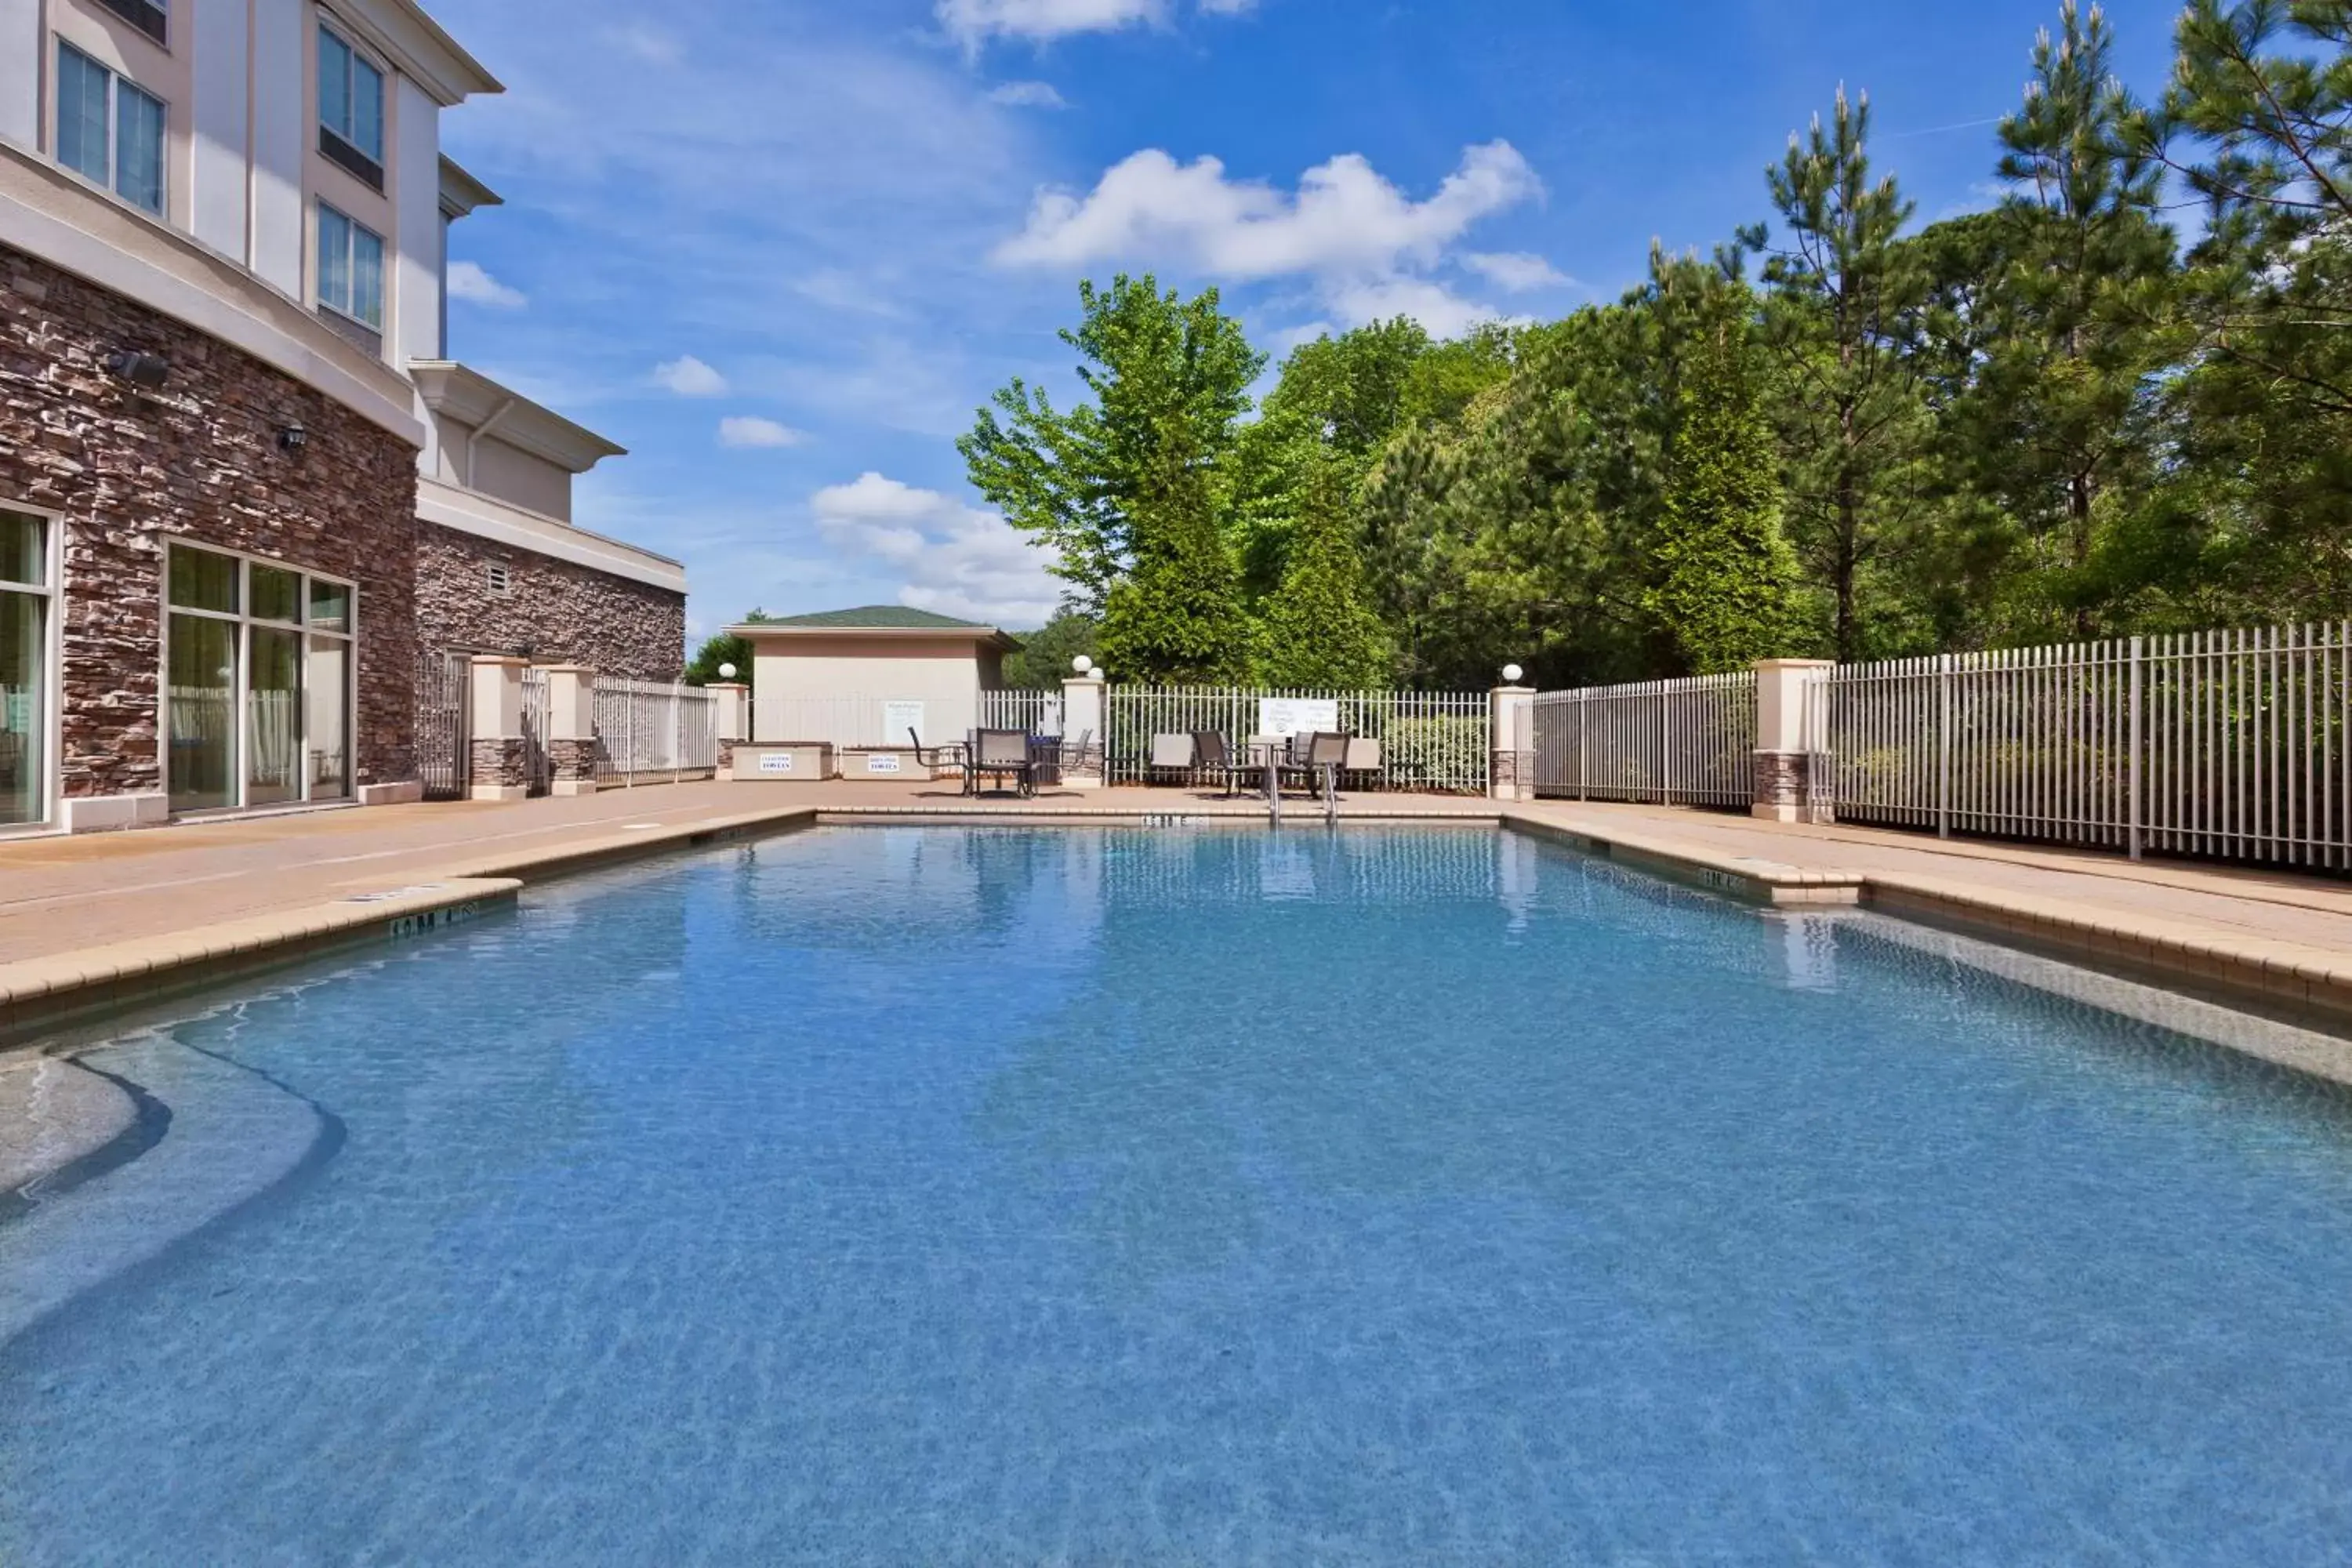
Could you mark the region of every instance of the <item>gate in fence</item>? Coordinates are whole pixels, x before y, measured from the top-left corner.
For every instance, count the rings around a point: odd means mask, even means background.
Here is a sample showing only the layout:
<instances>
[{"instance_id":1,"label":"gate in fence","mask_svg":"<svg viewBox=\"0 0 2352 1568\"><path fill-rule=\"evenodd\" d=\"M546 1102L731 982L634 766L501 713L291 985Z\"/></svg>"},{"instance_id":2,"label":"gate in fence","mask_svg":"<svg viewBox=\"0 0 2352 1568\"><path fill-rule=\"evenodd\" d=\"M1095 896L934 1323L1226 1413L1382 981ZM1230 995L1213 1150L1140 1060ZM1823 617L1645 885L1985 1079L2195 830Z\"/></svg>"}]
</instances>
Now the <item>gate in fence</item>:
<instances>
[{"instance_id":1,"label":"gate in fence","mask_svg":"<svg viewBox=\"0 0 2352 1568\"><path fill-rule=\"evenodd\" d=\"M1114 784L1154 782L1152 738L1214 731L1234 745L1268 731L1269 702L1327 708L1334 728L1378 744L1380 766L1345 774L1349 787L1486 794L1491 758L1489 696L1483 692L1353 692L1229 688L1157 688L1112 686L1105 689L1105 736L1101 738L1108 781Z\"/></svg>"},{"instance_id":2,"label":"gate in fence","mask_svg":"<svg viewBox=\"0 0 2352 1568\"><path fill-rule=\"evenodd\" d=\"M549 677L544 669L534 668L524 670L521 682L521 719L524 780L529 796L537 797L548 795L551 790L552 772L548 739Z\"/></svg>"},{"instance_id":3,"label":"gate in fence","mask_svg":"<svg viewBox=\"0 0 2352 1568\"><path fill-rule=\"evenodd\" d=\"M2352 626L2341 624L2174 635L1838 667L1822 677L1813 746L1841 819L1958 832L2339 869L2352 867Z\"/></svg>"},{"instance_id":4,"label":"gate in fence","mask_svg":"<svg viewBox=\"0 0 2352 1568\"><path fill-rule=\"evenodd\" d=\"M467 656L430 652L420 655L415 679L416 741L419 773L427 800L465 799L469 783L471 666Z\"/></svg>"},{"instance_id":5,"label":"gate in fence","mask_svg":"<svg viewBox=\"0 0 2352 1568\"><path fill-rule=\"evenodd\" d=\"M1750 671L1540 693L1532 700L1536 793L1540 796L1747 808L1753 799L1754 757L1757 742L1757 677Z\"/></svg>"}]
</instances>

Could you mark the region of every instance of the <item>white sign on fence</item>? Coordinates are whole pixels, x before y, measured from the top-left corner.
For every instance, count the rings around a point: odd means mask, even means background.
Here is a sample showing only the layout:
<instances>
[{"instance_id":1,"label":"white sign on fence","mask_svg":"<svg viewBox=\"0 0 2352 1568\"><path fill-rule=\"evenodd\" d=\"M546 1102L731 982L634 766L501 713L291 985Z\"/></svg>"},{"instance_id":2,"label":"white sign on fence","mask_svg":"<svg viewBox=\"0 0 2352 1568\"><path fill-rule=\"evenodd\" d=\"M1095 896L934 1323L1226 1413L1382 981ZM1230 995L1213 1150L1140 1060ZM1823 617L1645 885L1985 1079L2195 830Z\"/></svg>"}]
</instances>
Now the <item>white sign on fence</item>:
<instances>
[{"instance_id":1,"label":"white sign on fence","mask_svg":"<svg viewBox=\"0 0 2352 1568\"><path fill-rule=\"evenodd\" d=\"M1339 705L1337 699L1261 698L1258 702L1258 734L1284 738L1299 733L1339 731Z\"/></svg>"},{"instance_id":2,"label":"white sign on fence","mask_svg":"<svg viewBox=\"0 0 2352 1568\"><path fill-rule=\"evenodd\" d=\"M866 759L866 771L870 773L897 773L901 772L901 758L894 753L870 754Z\"/></svg>"},{"instance_id":3,"label":"white sign on fence","mask_svg":"<svg viewBox=\"0 0 2352 1568\"><path fill-rule=\"evenodd\" d=\"M911 733L920 736L925 720L925 704L922 700L889 700L883 703L883 743L897 745L908 741Z\"/></svg>"},{"instance_id":4,"label":"white sign on fence","mask_svg":"<svg viewBox=\"0 0 2352 1568\"><path fill-rule=\"evenodd\" d=\"M759 758L758 770L761 774L788 774L793 772L793 754L790 752L762 753Z\"/></svg>"}]
</instances>

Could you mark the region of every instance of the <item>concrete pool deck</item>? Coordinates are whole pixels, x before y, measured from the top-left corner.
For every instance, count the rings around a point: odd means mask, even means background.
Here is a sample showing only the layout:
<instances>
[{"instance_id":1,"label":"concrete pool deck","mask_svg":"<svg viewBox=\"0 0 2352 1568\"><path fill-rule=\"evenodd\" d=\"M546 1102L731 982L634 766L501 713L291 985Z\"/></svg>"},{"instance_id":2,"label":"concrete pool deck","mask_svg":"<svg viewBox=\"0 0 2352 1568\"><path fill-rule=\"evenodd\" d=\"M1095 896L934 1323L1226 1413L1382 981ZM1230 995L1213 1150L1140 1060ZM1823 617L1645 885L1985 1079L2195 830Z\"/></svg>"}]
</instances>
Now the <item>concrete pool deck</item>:
<instances>
[{"instance_id":1,"label":"concrete pool deck","mask_svg":"<svg viewBox=\"0 0 2352 1568\"><path fill-rule=\"evenodd\" d=\"M1264 821L1263 804L1178 789L1052 790L1032 800L961 797L951 784L694 783L511 804L455 803L309 812L118 834L0 841L0 1047L97 1014L160 1000L320 948L424 930L568 871L669 848L825 821L1023 820L1123 822ZM1355 795L1340 805L1346 820L1502 822L1562 836L1624 859L1780 904L1859 904L2042 947L2238 1002L2264 1003L2352 1029L2352 884L2279 873L1960 841L1856 827L1786 826L1688 809L1559 802L1511 805L1455 796ZM1301 798L1285 805L1288 823L1319 825L1322 808Z\"/></svg>"}]
</instances>

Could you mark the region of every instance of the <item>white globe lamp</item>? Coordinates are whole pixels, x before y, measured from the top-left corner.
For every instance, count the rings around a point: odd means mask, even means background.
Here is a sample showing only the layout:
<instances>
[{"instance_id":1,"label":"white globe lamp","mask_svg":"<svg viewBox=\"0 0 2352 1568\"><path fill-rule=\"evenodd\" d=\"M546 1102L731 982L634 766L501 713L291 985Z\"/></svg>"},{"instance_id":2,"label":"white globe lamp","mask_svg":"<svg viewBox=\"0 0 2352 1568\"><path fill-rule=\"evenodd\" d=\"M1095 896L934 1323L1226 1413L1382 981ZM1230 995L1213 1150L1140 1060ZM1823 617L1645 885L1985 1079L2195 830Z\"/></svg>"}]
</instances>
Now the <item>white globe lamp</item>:
<instances>
[{"instance_id":1,"label":"white globe lamp","mask_svg":"<svg viewBox=\"0 0 2352 1568\"><path fill-rule=\"evenodd\" d=\"M1507 684L1517 685L1523 679L1524 673L1522 667L1517 664L1506 665L1501 673Z\"/></svg>"},{"instance_id":2,"label":"white globe lamp","mask_svg":"<svg viewBox=\"0 0 2352 1568\"><path fill-rule=\"evenodd\" d=\"M1088 656L1082 654L1074 657L1070 664L1074 672L1080 676L1084 676L1091 672L1094 667L1093 662Z\"/></svg>"},{"instance_id":3,"label":"white globe lamp","mask_svg":"<svg viewBox=\"0 0 2352 1568\"><path fill-rule=\"evenodd\" d=\"M718 671L722 680L732 681L737 673L737 668L731 663L721 663Z\"/></svg>"}]
</instances>

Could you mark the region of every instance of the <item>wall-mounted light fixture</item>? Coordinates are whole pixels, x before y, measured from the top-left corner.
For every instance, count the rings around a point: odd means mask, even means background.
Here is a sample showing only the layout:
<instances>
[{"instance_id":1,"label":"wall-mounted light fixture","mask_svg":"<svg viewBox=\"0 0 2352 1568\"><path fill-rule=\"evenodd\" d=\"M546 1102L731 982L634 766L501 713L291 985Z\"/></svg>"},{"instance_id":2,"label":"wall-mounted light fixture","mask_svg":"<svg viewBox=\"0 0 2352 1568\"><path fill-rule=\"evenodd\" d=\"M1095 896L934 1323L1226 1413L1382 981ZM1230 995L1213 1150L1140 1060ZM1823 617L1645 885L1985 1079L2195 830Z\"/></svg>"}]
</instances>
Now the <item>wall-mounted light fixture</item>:
<instances>
[{"instance_id":1,"label":"wall-mounted light fixture","mask_svg":"<svg viewBox=\"0 0 2352 1568\"><path fill-rule=\"evenodd\" d=\"M299 423L280 426L277 432L277 441L280 449L289 454L299 454L307 446L307 430Z\"/></svg>"},{"instance_id":2,"label":"wall-mounted light fixture","mask_svg":"<svg viewBox=\"0 0 2352 1568\"><path fill-rule=\"evenodd\" d=\"M104 362L104 367L110 374L133 386L149 391L162 390L168 380L172 368L171 362L163 356L124 350L110 353Z\"/></svg>"}]
</instances>

